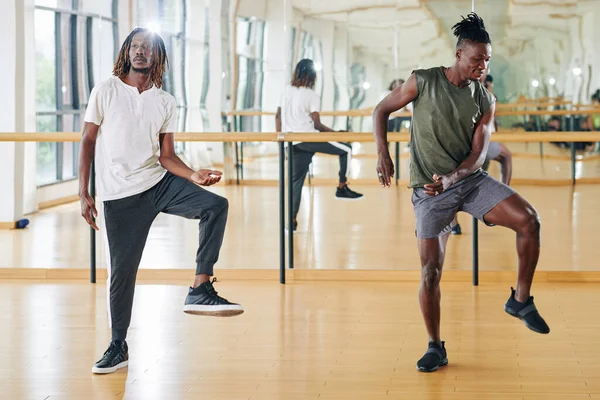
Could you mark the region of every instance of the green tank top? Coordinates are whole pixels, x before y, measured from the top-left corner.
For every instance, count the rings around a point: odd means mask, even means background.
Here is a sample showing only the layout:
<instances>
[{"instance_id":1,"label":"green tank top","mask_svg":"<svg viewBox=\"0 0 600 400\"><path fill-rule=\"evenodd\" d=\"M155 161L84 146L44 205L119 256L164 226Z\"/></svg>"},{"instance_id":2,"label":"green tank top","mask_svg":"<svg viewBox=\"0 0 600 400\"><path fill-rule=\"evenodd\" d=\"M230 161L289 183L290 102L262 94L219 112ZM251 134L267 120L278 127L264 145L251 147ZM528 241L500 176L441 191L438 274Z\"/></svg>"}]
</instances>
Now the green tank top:
<instances>
[{"instance_id":1,"label":"green tank top","mask_svg":"<svg viewBox=\"0 0 600 400\"><path fill-rule=\"evenodd\" d=\"M426 184L433 183L433 174L443 175L452 172L467 158L471 151L471 144L475 126L495 100L493 95L478 81L472 81L465 88L460 88L449 82L444 73L443 66L429 69L412 71L415 75L418 95L413 104L413 113L411 127L410 152L410 187L422 187Z\"/></svg>"}]
</instances>

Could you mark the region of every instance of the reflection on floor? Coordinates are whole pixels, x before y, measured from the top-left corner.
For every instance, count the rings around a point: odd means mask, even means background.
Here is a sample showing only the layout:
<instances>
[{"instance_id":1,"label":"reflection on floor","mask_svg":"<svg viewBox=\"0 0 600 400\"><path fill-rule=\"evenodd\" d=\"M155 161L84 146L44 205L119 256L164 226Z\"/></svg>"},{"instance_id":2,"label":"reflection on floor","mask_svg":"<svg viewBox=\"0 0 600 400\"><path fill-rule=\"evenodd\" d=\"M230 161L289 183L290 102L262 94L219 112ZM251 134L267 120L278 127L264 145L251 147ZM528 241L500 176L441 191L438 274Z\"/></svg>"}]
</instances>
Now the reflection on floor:
<instances>
[{"instance_id":1,"label":"reflection on floor","mask_svg":"<svg viewBox=\"0 0 600 400\"><path fill-rule=\"evenodd\" d=\"M129 367L109 375L92 375L91 368L107 347L110 336L106 312L106 286L77 283L38 284L0 282L0 336L4 366L0 370L0 381L4 399L162 399L273 400L292 399L359 400L407 399L422 400L479 400L486 399L551 400L600 399L600 374L596 365L600 357L599 322L589 314L600 308L600 284L539 284L534 287L535 302L552 329L549 335L535 334L502 310L509 293L509 285L489 283L474 289L467 284L447 283L443 285L441 333L448 351L449 365L431 375L417 372L414 365L426 349L427 338L418 304L416 284L357 282L296 283L282 286L275 282L223 282L217 285L220 294L244 305L246 313L232 319L191 316L182 312L186 285L137 285L129 337Z\"/></svg>"},{"instance_id":2,"label":"reflection on floor","mask_svg":"<svg viewBox=\"0 0 600 400\"><path fill-rule=\"evenodd\" d=\"M414 233L414 217L409 190L403 187L383 188L371 185L353 187L366 195L362 201L346 202L335 200L335 186L305 186L295 242L296 269L378 270L418 270L420 266ZM555 187L515 186L517 190L538 209L542 220L542 251L538 269L549 271L599 271L596 231L600 223L599 209L600 185L584 185ZM0 230L0 267L35 268L87 268L89 264L89 228L81 217L78 202L43 211L30 217L31 222L27 230ZM269 186L220 186L210 189L230 199L230 213L224 245L216 269L277 269L279 265L278 206L278 188ZM177 217L160 214L152 227L140 267L146 269L193 269L198 238L198 223ZM516 271L515 234L502 227L488 228L480 224L480 270ZM463 228L463 235L450 237L445 268L449 270L469 270L471 266L471 217L460 213L459 219ZM104 241L101 234L97 238L99 268L104 268Z\"/></svg>"}]
</instances>

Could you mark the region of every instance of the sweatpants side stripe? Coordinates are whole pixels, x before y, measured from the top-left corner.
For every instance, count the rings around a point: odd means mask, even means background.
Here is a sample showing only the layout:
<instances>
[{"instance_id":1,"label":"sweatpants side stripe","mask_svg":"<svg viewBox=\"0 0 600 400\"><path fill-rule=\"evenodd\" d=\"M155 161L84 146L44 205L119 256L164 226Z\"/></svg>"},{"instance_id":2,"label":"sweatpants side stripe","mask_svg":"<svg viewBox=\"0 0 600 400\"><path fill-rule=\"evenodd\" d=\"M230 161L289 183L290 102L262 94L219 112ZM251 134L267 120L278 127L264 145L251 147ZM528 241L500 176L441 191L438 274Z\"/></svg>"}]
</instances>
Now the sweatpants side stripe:
<instances>
[{"instance_id":1,"label":"sweatpants side stripe","mask_svg":"<svg viewBox=\"0 0 600 400\"><path fill-rule=\"evenodd\" d=\"M101 229L104 240L105 246L105 257L107 272L107 309L109 328L112 328L112 320L110 298L111 268L111 263L110 250L107 230L105 221L106 219L106 213L102 204L102 216L99 228Z\"/></svg>"},{"instance_id":2,"label":"sweatpants side stripe","mask_svg":"<svg viewBox=\"0 0 600 400\"><path fill-rule=\"evenodd\" d=\"M348 179L351 168L352 154L352 148L349 146L345 144L338 142L327 142L337 148L341 149L347 152L348 154L348 160L345 173L346 179L347 177Z\"/></svg>"}]
</instances>

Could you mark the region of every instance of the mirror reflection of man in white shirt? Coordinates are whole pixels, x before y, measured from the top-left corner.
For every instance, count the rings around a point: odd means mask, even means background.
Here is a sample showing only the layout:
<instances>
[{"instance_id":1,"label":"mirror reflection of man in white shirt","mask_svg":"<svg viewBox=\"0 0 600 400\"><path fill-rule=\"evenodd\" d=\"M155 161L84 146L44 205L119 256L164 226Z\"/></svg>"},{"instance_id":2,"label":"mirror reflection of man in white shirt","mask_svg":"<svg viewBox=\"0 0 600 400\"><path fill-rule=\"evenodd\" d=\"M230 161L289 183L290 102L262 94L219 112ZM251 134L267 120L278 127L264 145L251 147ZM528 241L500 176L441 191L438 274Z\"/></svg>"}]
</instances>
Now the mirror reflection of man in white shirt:
<instances>
[{"instance_id":1,"label":"mirror reflection of man in white shirt","mask_svg":"<svg viewBox=\"0 0 600 400\"><path fill-rule=\"evenodd\" d=\"M276 116L276 132L297 132L301 133L316 132L334 132L334 130L324 125L320 120L320 98L314 89L317 75L313 61L309 59L303 59L297 65L290 84L281 96ZM292 179L293 183L293 231L297 229L297 216L300 206L301 194L305 178L315 153L338 155L340 163L339 182L335 195L337 199L348 200L357 200L364 196L348 188L347 180L352 152L351 143L329 141L331 142L298 142L293 144L293 163L292 167L293 173Z\"/></svg>"}]
</instances>

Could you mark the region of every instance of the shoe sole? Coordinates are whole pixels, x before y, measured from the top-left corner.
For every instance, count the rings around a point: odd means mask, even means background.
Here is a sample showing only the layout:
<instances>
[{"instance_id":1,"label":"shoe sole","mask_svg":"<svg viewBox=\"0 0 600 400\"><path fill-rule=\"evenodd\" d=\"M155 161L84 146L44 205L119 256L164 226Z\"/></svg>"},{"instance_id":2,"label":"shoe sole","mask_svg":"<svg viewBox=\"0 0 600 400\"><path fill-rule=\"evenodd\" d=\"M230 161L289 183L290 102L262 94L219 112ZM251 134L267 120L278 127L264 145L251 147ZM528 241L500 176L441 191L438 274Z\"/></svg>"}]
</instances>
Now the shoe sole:
<instances>
[{"instance_id":1,"label":"shoe sole","mask_svg":"<svg viewBox=\"0 0 600 400\"><path fill-rule=\"evenodd\" d=\"M336 195L336 199L338 200L345 201L358 201L363 200L363 197L357 198L351 198L337 197Z\"/></svg>"},{"instance_id":2,"label":"shoe sole","mask_svg":"<svg viewBox=\"0 0 600 400\"><path fill-rule=\"evenodd\" d=\"M509 307L505 306L504 308L506 313L520 320L524 323L526 327L535 332L541 334L548 334L549 332L542 331L536 328L531 325L524 319L519 316L514 310Z\"/></svg>"},{"instance_id":3,"label":"shoe sole","mask_svg":"<svg viewBox=\"0 0 600 400\"><path fill-rule=\"evenodd\" d=\"M107 374L112 373L120 369L128 366L128 361L124 361L120 363L113 367L107 368L99 368L94 366L92 369L92 373L97 374Z\"/></svg>"},{"instance_id":4,"label":"shoe sole","mask_svg":"<svg viewBox=\"0 0 600 400\"><path fill-rule=\"evenodd\" d=\"M419 367L417 364L417 370L419 370L421 372L433 372L437 371L440 367L447 366L448 364L448 359L446 358L444 359L442 359L438 365L430 369L425 368L423 367Z\"/></svg>"},{"instance_id":5,"label":"shoe sole","mask_svg":"<svg viewBox=\"0 0 600 400\"><path fill-rule=\"evenodd\" d=\"M222 306L213 306L191 305L185 305L183 309L184 313L195 315L208 316L227 317L236 316L241 314L245 311L241 308L233 308L229 307L225 308Z\"/></svg>"}]
</instances>

